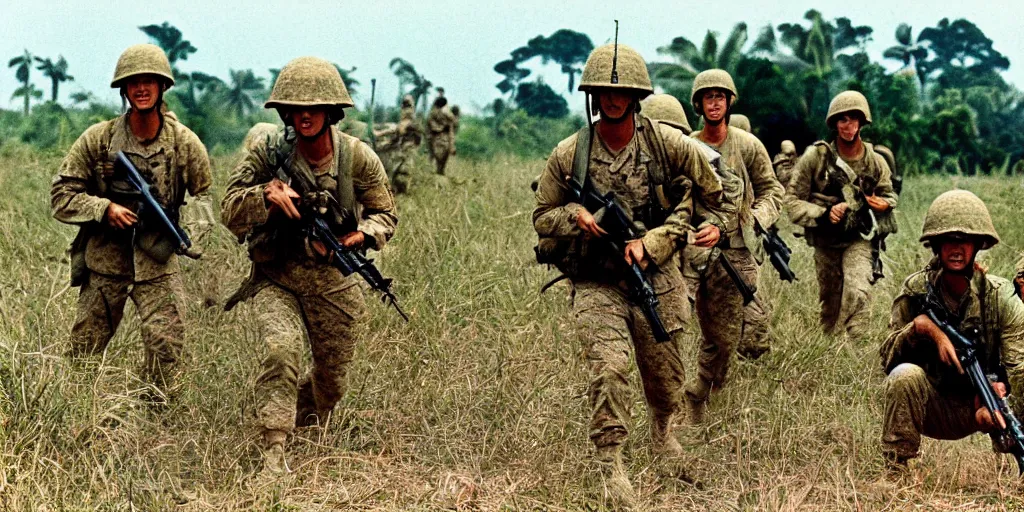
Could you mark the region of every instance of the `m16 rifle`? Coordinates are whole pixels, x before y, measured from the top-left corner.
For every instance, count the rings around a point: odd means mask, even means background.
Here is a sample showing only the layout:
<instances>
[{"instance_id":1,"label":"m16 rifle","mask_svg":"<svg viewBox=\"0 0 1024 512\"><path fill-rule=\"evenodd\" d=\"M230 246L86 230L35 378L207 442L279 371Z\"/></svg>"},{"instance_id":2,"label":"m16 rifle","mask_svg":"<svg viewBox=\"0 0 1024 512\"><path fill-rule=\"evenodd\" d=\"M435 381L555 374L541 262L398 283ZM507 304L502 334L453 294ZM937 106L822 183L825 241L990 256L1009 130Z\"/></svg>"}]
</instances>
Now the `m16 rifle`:
<instances>
[{"instance_id":1,"label":"m16 rifle","mask_svg":"<svg viewBox=\"0 0 1024 512\"><path fill-rule=\"evenodd\" d=\"M961 366L967 375L982 404L997 423L996 429L990 433L995 445L1013 455L1018 465L1019 474L1024 475L1024 429L1005 398L997 396L990 383L995 381L985 374L979 361L979 349L972 338L977 336L976 332L963 334L954 324L958 322L955 316L944 305L931 284L929 284L927 294L922 303L923 312L945 333L952 343ZM998 427L997 412L1002 415L1006 427Z\"/></svg>"},{"instance_id":2,"label":"m16 rifle","mask_svg":"<svg viewBox=\"0 0 1024 512\"><path fill-rule=\"evenodd\" d=\"M154 195L150 184L146 181L132 162L122 151L118 151L114 163L114 175L123 178L131 187L134 191L141 206L136 213L140 222L136 228L138 232L153 228L169 239L175 253L187 256L193 259L198 259L202 253L192 249L192 243L188 235L177 223L178 213L176 209L168 211L161 206ZM165 254L169 257L169 252Z\"/></svg>"},{"instance_id":3,"label":"m16 rifle","mask_svg":"<svg viewBox=\"0 0 1024 512\"><path fill-rule=\"evenodd\" d=\"M791 250L779 234L778 229L773 226L765 230L760 225L755 223L756 230L761 235L762 243L765 251L769 257L770 262L779 273L781 279L788 282L792 282L797 279L790 266L791 254Z\"/></svg>"}]
</instances>

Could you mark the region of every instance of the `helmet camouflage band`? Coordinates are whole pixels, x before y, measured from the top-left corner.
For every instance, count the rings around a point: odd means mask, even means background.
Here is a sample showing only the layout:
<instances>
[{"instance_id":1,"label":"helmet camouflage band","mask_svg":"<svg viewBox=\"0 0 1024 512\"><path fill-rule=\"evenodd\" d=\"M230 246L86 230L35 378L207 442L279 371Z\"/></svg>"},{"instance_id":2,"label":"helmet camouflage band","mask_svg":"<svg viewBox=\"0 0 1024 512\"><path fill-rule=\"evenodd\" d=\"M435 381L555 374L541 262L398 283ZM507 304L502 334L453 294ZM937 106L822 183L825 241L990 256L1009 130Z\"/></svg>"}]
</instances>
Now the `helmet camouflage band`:
<instances>
[{"instance_id":1,"label":"helmet camouflage band","mask_svg":"<svg viewBox=\"0 0 1024 512\"><path fill-rule=\"evenodd\" d=\"M970 191L962 190L952 190L944 193L937 197L930 206L925 216L921 239L919 240L927 244L935 238L956 234L978 238L981 242L981 249L988 249L998 243L999 239L988 210L983 201Z\"/></svg>"},{"instance_id":2,"label":"helmet camouflage band","mask_svg":"<svg viewBox=\"0 0 1024 512\"><path fill-rule=\"evenodd\" d=\"M750 121L748 117L744 115L740 114L731 114L729 121L729 126L731 126L740 129L749 133L751 133L752 129Z\"/></svg>"},{"instance_id":3,"label":"helmet camouflage band","mask_svg":"<svg viewBox=\"0 0 1024 512\"><path fill-rule=\"evenodd\" d=\"M668 94L655 94L650 96L641 102L642 113L652 119L675 127L681 130L686 134L690 134L692 130L689 124L684 110L682 105L678 99Z\"/></svg>"},{"instance_id":4,"label":"helmet camouflage band","mask_svg":"<svg viewBox=\"0 0 1024 512\"><path fill-rule=\"evenodd\" d=\"M738 99L738 93L734 82L731 76L727 71L720 69L710 69L700 73L694 78L691 95L691 102L696 112L702 113L701 102L703 91L710 89L722 89L731 93L732 97L729 104L731 108Z\"/></svg>"},{"instance_id":5,"label":"helmet camouflage band","mask_svg":"<svg viewBox=\"0 0 1024 512\"><path fill-rule=\"evenodd\" d=\"M872 120L869 105L865 96L861 92L851 90L840 93L831 100L826 118L826 124L830 127L834 126L834 118L849 112L859 112L862 116L864 120L864 124L871 124Z\"/></svg>"},{"instance_id":6,"label":"helmet camouflage band","mask_svg":"<svg viewBox=\"0 0 1024 512\"><path fill-rule=\"evenodd\" d=\"M317 106L345 108L355 106L336 67L328 61L315 57L298 57L284 66L278 76L270 96L264 107L271 108Z\"/></svg>"},{"instance_id":7,"label":"helmet camouflage band","mask_svg":"<svg viewBox=\"0 0 1024 512\"><path fill-rule=\"evenodd\" d=\"M616 49L614 44L607 44L593 50L588 58L583 71L578 89L585 92L590 92L594 89L603 88L609 88L633 90L640 92L642 98L654 92L648 72L646 63L640 54L631 47L619 44ZM612 76L613 66L619 79L617 83L612 83Z\"/></svg>"},{"instance_id":8,"label":"helmet camouflage band","mask_svg":"<svg viewBox=\"0 0 1024 512\"><path fill-rule=\"evenodd\" d=\"M124 81L130 77L145 74L156 75L168 81L168 87L175 83L170 64L163 50L154 44L141 44L129 47L120 56L116 65L113 79L111 83L111 88L118 88L122 86Z\"/></svg>"}]
</instances>

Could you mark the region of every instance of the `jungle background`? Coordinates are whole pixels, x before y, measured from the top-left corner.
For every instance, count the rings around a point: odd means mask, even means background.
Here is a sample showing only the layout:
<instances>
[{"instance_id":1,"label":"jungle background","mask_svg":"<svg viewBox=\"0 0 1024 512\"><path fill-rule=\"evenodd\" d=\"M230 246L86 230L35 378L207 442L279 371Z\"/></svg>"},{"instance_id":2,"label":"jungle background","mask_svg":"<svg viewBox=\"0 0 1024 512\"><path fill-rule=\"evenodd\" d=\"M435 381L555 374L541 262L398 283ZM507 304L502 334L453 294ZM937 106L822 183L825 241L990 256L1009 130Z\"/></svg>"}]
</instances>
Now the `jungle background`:
<instances>
[{"instance_id":1,"label":"jungle background","mask_svg":"<svg viewBox=\"0 0 1024 512\"><path fill-rule=\"evenodd\" d=\"M141 399L139 323L131 311L103 358L75 362L64 357L77 293L69 288L66 249L75 231L49 218L48 187L66 149L86 127L121 111L83 90L61 104L58 90L74 82L74 62L29 51L10 57L8 69L22 85L11 93L21 108L0 113L0 311L0 510L331 510L337 509L582 510L600 508L598 479L589 463L585 374L564 284L537 294L556 272L534 264L530 182L555 144L585 122L566 103L594 41L578 31L562 29L526 40L493 66L497 82L493 102L464 116L448 177L437 177L421 154L410 194L399 197L400 232L377 258L413 321L406 324L366 292L371 314L349 374L349 391L324 429L300 429L290 442L292 477L274 485L257 485L252 390L263 349L248 305L225 314L220 306L248 272L246 253L225 230L214 230L201 261L184 263L188 308L188 356L180 397L162 414L149 410ZM970 189L987 201L1003 242L982 257L993 273L1009 277L1024 238L1021 222L1024 120L1022 93L999 74L1011 64L977 26L964 19L942 19L930 27L901 26L893 35L813 10L793 22L667 38L649 66L655 86L688 104L691 77L703 69L720 66L734 74L741 98L734 111L748 115L771 153L788 137L800 147L828 135L823 120L830 97L847 87L863 91L871 102L874 120L864 138L893 147L906 182L897 215L900 228L884 258L887 276L873 289L873 340L884 337L889 306L903 277L925 265L930 254L916 242L925 210L935 195L954 187ZM706 428L683 428L680 435L702 478L699 486L659 478L650 463L644 407L637 384L628 464L647 510L1021 510L1024 506L1013 462L992 454L983 435L956 442L926 441L912 480L896 487L884 482L879 451L881 370L876 345L820 335L811 251L782 221L799 281L786 285L767 267L762 286L773 308L774 351L756 362L736 361L727 387L713 397ZM139 29L168 52L178 84L165 95L170 108L206 142L214 163L214 197L219 201L245 131L255 122L278 120L262 107L277 70L231 70L226 76L188 68L188 56L200 51L172 23L156 22ZM388 65L399 79L399 91L377 91L374 122L395 121L400 94L412 93L422 114L437 87L409 61L397 55ZM368 78L351 67L338 69L362 100L349 118L369 120ZM867 38L892 38L885 56L900 66L893 72L861 51ZM537 59L560 67L566 82L548 83L528 69ZM692 339L685 348L691 373L696 347Z\"/></svg>"}]
</instances>

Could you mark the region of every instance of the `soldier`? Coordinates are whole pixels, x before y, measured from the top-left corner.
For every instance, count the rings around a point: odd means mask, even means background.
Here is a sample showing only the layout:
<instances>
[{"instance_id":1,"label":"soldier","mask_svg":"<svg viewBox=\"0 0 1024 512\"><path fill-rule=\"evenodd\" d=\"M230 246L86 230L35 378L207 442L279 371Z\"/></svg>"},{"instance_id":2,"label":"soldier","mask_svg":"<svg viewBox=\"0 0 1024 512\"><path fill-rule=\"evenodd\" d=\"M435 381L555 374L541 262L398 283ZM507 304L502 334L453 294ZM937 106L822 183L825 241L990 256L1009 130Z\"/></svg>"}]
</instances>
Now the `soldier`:
<instances>
[{"instance_id":1,"label":"soldier","mask_svg":"<svg viewBox=\"0 0 1024 512\"><path fill-rule=\"evenodd\" d=\"M780 151L775 157L773 161L773 166L777 177L784 189L788 190L793 170L797 160L796 148L793 142L789 140L784 140L780 145Z\"/></svg>"},{"instance_id":2,"label":"soldier","mask_svg":"<svg viewBox=\"0 0 1024 512\"><path fill-rule=\"evenodd\" d=\"M111 85L131 107L120 117L92 125L74 143L55 177L50 191L53 217L62 222L81 226L71 249L72 286L81 286L69 353L73 357L103 353L120 323L127 299L131 297L139 314L145 357L141 375L159 391L151 399L163 403L172 390L184 344L184 294L173 244L156 223L139 224L139 198L125 176L115 175L113 163L118 152L122 150L147 181L170 219L176 222L187 190L200 217L198 240L212 227L212 211L207 191L212 183L207 152L197 136L172 115L163 111L165 91L175 83L165 52L155 45L145 44L126 48L117 63ZM190 257L198 257L198 252L189 252Z\"/></svg>"},{"instance_id":3,"label":"soldier","mask_svg":"<svg viewBox=\"0 0 1024 512\"><path fill-rule=\"evenodd\" d=\"M652 94L641 102L642 107L641 111L644 115L665 125L673 127L681 131L685 135L690 135L692 129L689 124L684 110L682 105L678 99L668 94Z\"/></svg>"},{"instance_id":4,"label":"soldier","mask_svg":"<svg viewBox=\"0 0 1024 512\"><path fill-rule=\"evenodd\" d=\"M447 99L443 96L443 92L439 92L439 96L435 100L427 118L428 142L431 157L435 161L437 174L444 175L446 164L454 146L454 129L455 119L453 113L447 106Z\"/></svg>"},{"instance_id":5,"label":"soldier","mask_svg":"<svg viewBox=\"0 0 1024 512\"><path fill-rule=\"evenodd\" d=\"M740 347L753 358L766 351L767 312L752 301L746 311L752 311L747 320L742 293L723 267L722 258L728 258L747 285L756 286L759 273L757 269L764 257L762 245L755 229L771 227L779 216L783 191L772 170L767 151L758 139L746 131L730 126L731 110L737 99L737 91L731 76L725 70L713 69L699 73L694 79L691 100L695 112L704 117L703 129L690 135L722 154L719 169L723 185L725 206L718 210L698 204L698 216L721 223L723 241L713 250L690 246L683 248L682 265L702 333L696 378L689 383L686 392L693 424L702 423L707 400L712 390L724 384L733 350L743 340L753 345ZM760 335L743 333L744 328L764 330Z\"/></svg>"},{"instance_id":6,"label":"soldier","mask_svg":"<svg viewBox=\"0 0 1024 512\"><path fill-rule=\"evenodd\" d=\"M560 142L549 158L536 192L537 206L533 214L534 226L539 236L538 262L556 264L570 279L573 289L573 311L590 373L589 399L591 408L590 437L596 448L596 457L611 501L628 507L635 496L622 462L620 450L628 435L629 405L629 353L634 350L651 418L652 451L671 473L680 473L682 449L673 434L673 417L679 408L684 375L679 346L687 315L684 285L673 258L678 243L694 234L689 223L692 210L691 193L703 195L705 201L716 204L722 188L698 145L673 127L656 124L646 117L636 115L640 100L653 91L644 59L633 49L619 44L616 62L613 44L595 49L587 59L579 87L600 115L599 122ZM625 244L625 253L615 253L599 239L606 233L598 220L603 212L590 212L578 203L569 187L571 183L591 183L596 191L612 193L646 234ZM660 300L659 313L672 340L661 344L654 341L648 320L622 284L626 270L623 260L646 267ZM713 225L697 234L696 243L713 246L720 234ZM589 158L574 159L579 151L588 151ZM577 148L580 137L592 142Z\"/></svg>"},{"instance_id":7,"label":"soldier","mask_svg":"<svg viewBox=\"0 0 1024 512\"><path fill-rule=\"evenodd\" d=\"M844 91L832 99L825 122L836 137L832 144L820 140L808 148L796 164L786 197L786 206L792 223L805 227L805 239L814 249L821 307L821 323L826 333L843 333L856 338L862 336L867 325L868 307L868 293L872 277L872 239L878 230L876 218L888 213L897 205L897 197L893 190L890 169L884 158L868 143L861 140L861 127L872 123L867 99L857 91Z\"/></svg>"},{"instance_id":8,"label":"soldier","mask_svg":"<svg viewBox=\"0 0 1024 512\"><path fill-rule=\"evenodd\" d=\"M908 459L917 457L922 435L938 439L956 439L991 430L995 425L988 411L982 407L957 357L951 341L923 311L921 306L930 286L955 317L962 332L978 328L981 335L973 339L980 349L982 371L999 376L992 389L1004 396L1009 389L1024 390L1024 304L1016 298L1012 282L986 273L975 261L978 251L988 249L1000 242L985 204L970 191L954 190L942 194L935 199L926 213L921 240L935 255L924 270L910 275L903 283L901 294L894 300L888 335L880 350L883 369L888 374L884 384L884 423L881 441L888 468L895 476L904 475ZM1024 408L1010 398L1016 415L1024 414ZM994 448L1002 452L1007 449L994 443Z\"/></svg>"},{"instance_id":9,"label":"soldier","mask_svg":"<svg viewBox=\"0 0 1024 512\"><path fill-rule=\"evenodd\" d=\"M730 114L729 118L728 125L729 126L742 130L748 133L752 133L751 123L748 117L744 115L740 114Z\"/></svg>"},{"instance_id":10,"label":"soldier","mask_svg":"<svg viewBox=\"0 0 1024 512\"><path fill-rule=\"evenodd\" d=\"M410 95L405 95L402 99L399 123L375 133L379 140L379 152L387 170L389 178L396 193L405 193L408 189L411 178L410 168L415 154L422 140L422 134L420 126L415 116L414 98Z\"/></svg>"},{"instance_id":11,"label":"soldier","mask_svg":"<svg viewBox=\"0 0 1024 512\"><path fill-rule=\"evenodd\" d=\"M355 334L364 316L364 302L356 274L345 277L328 261L323 246L303 238L300 220L319 208L344 247L380 250L393 234L397 221L395 205L382 164L366 144L340 131L335 125L353 103L335 66L316 57L300 57L288 63L282 70L264 107L276 109L287 127L268 135L260 124L249 133L255 141L233 171L222 204L222 221L241 242L246 240L253 265L248 279L227 303L226 310L239 301L252 300L258 327L268 349L256 384L257 410L264 451L264 473L272 475L288 472L283 445L292 429L324 422L345 391L345 374L353 355ZM312 352L313 370L299 379L305 332ZM315 183L317 190L296 190L276 174L280 167L286 176L303 176L297 182Z\"/></svg>"}]
</instances>

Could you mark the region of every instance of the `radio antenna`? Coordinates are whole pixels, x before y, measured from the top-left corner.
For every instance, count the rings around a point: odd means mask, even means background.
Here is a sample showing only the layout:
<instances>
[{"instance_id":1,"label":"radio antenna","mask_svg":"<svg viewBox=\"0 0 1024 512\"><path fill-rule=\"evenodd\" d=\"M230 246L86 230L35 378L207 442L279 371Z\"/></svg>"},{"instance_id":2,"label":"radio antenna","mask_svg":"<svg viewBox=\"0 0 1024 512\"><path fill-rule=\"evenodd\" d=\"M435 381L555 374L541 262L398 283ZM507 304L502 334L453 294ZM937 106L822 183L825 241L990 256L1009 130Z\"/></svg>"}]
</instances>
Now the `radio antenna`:
<instances>
[{"instance_id":1,"label":"radio antenna","mask_svg":"<svg viewBox=\"0 0 1024 512\"><path fill-rule=\"evenodd\" d=\"M619 21L614 19L615 23L615 33L613 53L613 63L610 80L611 84L618 84L619 82L617 71L617 43L619 27Z\"/></svg>"}]
</instances>

